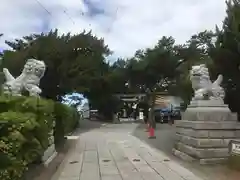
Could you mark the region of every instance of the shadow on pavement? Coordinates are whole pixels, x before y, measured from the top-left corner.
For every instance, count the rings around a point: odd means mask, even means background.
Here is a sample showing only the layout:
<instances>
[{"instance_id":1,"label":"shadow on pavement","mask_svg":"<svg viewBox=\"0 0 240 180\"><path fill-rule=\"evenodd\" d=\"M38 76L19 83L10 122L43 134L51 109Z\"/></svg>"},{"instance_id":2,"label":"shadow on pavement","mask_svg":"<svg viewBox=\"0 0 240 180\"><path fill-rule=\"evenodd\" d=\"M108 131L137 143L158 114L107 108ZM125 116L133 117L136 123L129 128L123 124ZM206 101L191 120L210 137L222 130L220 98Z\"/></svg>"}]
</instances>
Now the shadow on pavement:
<instances>
[{"instance_id":1,"label":"shadow on pavement","mask_svg":"<svg viewBox=\"0 0 240 180\"><path fill-rule=\"evenodd\" d=\"M151 146L161 151L167 155L170 159L176 161L184 167L190 170L194 173L200 177L205 179L206 180L239 180L240 178L240 172L234 171L235 170L231 170L225 165L200 165L196 162L187 162L180 159L176 157L172 154L172 149L174 146L175 140L175 127L174 125L164 124L157 124L156 130L155 131L156 139L148 139L148 132L145 132L146 126L145 124L139 124L135 131L133 133L134 136L145 142Z\"/></svg>"}]
</instances>

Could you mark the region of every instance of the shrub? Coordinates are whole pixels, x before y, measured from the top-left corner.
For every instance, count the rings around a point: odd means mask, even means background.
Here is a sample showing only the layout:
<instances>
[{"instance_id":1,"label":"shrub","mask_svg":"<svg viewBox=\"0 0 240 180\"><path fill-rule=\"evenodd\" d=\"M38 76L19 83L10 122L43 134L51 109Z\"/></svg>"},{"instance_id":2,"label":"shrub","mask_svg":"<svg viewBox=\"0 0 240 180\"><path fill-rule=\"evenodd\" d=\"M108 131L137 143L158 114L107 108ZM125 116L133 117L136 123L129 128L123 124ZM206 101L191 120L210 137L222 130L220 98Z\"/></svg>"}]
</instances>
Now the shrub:
<instances>
[{"instance_id":1,"label":"shrub","mask_svg":"<svg viewBox=\"0 0 240 180\"><path fill-rule=\"evenodd\" d=\"M42 155L44 151L49 145L48 138L48 134L52 128L53 122L52 114L53 112L53 108L51 108L51 103L45 100L33 98L19 97L8 97L2 96L0 99L1 112L0 115L1 131L0 142L0 149L5 166L1 167L0 176L0 180L16 180L20 179L27 168L28 165L35 162L40 160ZM0 160L2 163L2 158ZM39 113L35 112L39 111Z\"/></svg>"},{"instance_id":2,"label":"shrub","mask_svg":"<svg viewBox=\"0 0 240 180\"><path fill-rule=\"evenodd\" d=\"M29 164L40 161L43 154L49 144L48 138L49 132L53 129L54 121L56 122L54 135L56 143L60 143L63 139L65 134L70 132L77 125L78 117L76 110L65 105L48 100L35 98L36 97L12 97L0 96L0 165L0 180L19 180L27 169Z\"/></svg>"},{"instance_id":3,"label":"shrub","mask_svg":"<svg viewBox=\"0 0 240 180\"><path fill-rule=\"evenodd\" d=\"M75 108L71 107L68 106L58 102L57 101L54 105L54 113L56 122L55 127L54 135L55 139L55 142L57 145L63 141L65 135L73 131L78 125L78 124L80 117L78 113Z\"/></svg>"}]
</instances>

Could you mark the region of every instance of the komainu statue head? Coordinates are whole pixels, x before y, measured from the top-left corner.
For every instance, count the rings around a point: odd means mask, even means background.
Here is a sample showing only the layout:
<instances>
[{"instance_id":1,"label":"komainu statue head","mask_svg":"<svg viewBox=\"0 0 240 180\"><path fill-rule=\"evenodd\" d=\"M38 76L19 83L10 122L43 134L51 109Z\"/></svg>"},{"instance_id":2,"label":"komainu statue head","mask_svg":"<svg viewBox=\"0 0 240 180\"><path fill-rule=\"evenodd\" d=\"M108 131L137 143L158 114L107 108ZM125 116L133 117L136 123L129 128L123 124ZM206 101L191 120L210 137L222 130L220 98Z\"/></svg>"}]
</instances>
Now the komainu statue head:
<instances>
[{"instance_id":1,"label":"komainu statue head","mask_svg":"<svg viewBox=\"0 0 240 180\"><path fill-rule=\"evenodd\" d=\"M29 59L26 61L26 65L25 63L23 71L22 73L28 75L34 75L39 78L41 79L44 75L46 69L46 65L45 65L44 61L42 61L34 59Z\"/></svg>"},{"instance_id":2,"label":"komainu statue head","mask_svg":"<svg viewBox=\"0 0 240 180\"><path fill-rule=\"evenodd\" d=\"M217 81L216 79L213 83L210 79L208 68L203 64L200 65L192 66L192 68L190 71L190 79L192 83L192 87L194 91L194 95L193 100L219 100L223 101L223 99L225 95L224 89L220 86L223 80L223 76L221 75L218 76Z\"/></svg>"},{"instance_id":3,"label":"komainu statue head","mask_svg":"<svg viewBox=\"0 0 240 180\"><path fill-rule=\"evenodd\" d=\"M202 65L198 65L192 66L192 69L190 71L190 79L192 83L192 88L195 90L203 88L207 86L209 86L210 80L208 68L204 65L206 64L200 64Z\"/></svg>"}]
</instances>

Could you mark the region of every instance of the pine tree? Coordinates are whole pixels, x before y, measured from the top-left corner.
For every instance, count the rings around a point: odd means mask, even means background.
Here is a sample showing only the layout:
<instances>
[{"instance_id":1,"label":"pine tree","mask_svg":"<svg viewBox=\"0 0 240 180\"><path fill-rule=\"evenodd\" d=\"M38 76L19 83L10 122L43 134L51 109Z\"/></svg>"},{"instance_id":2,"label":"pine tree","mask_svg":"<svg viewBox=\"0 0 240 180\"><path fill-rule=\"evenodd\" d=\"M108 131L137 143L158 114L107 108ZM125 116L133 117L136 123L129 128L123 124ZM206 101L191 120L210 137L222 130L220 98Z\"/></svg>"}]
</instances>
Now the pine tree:
<instances>
[{"instance_id":1,"label":"pine tree","mask_svg":"<svg viewBox=\"0 0 240 180\"><path fill-rule=\"evenodd\" d=\"M219 73L223 74L224 78L224 85L226 89L226 95L225 99L226 103L228 103L230 108L234 111L240 113L240 0L230 0L226 2L227 7L226 11L227 15L223 22L223 27L221 31L219 29L217 30L218 36L216 43L216 48L213 54L214 63Z\"/></svg>"}]
</instances>

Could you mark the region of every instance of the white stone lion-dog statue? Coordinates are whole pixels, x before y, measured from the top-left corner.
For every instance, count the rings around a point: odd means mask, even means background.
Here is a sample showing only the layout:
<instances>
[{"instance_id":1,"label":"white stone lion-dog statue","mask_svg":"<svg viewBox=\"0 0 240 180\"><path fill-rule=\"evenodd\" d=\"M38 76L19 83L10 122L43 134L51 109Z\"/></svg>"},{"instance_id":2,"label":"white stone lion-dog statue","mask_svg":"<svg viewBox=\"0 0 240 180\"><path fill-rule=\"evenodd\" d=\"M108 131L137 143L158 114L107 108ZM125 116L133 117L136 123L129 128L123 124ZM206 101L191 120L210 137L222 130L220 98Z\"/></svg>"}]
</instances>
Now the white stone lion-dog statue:
<instances>
[{"instance_id":1,"label":"white stone lion-dog statue","mask_svg":"<svg viewBox=\"0 0 240 180\"><path fill-rule=\"evenodd\" d=\"M9 94L15 96L21 96L23 91L25 90L29 92L29 96L38 96L40 95L42 91L39 87L40 80L44 75L46 68L44 61L42 61L34 59L28 59L21 74L16 78L14 78L11 74L8 69L4 68L3 67L3 72L5 76L6 81L3 85L3 93L5 94Z\"/></svg>"},{"instance_id":2,"label":"white stone lion-dog statue","mask_svg":"<svg viewBox=\"0 0 240 180\"><path fill-rule=\"evenodd\" d=\"M223 101L225 94L224 89L220 86L223 80L223 76L221 75L218 76L217 81L216 79L213 83L210 79L208 68L204 65L206 64L200 64L202 65L198 65L192 66L192 68L190 71L190 79L192 83L192 87L194 91L194 95L193 100L218 100Z\"/></svg>"}]
</instances>

